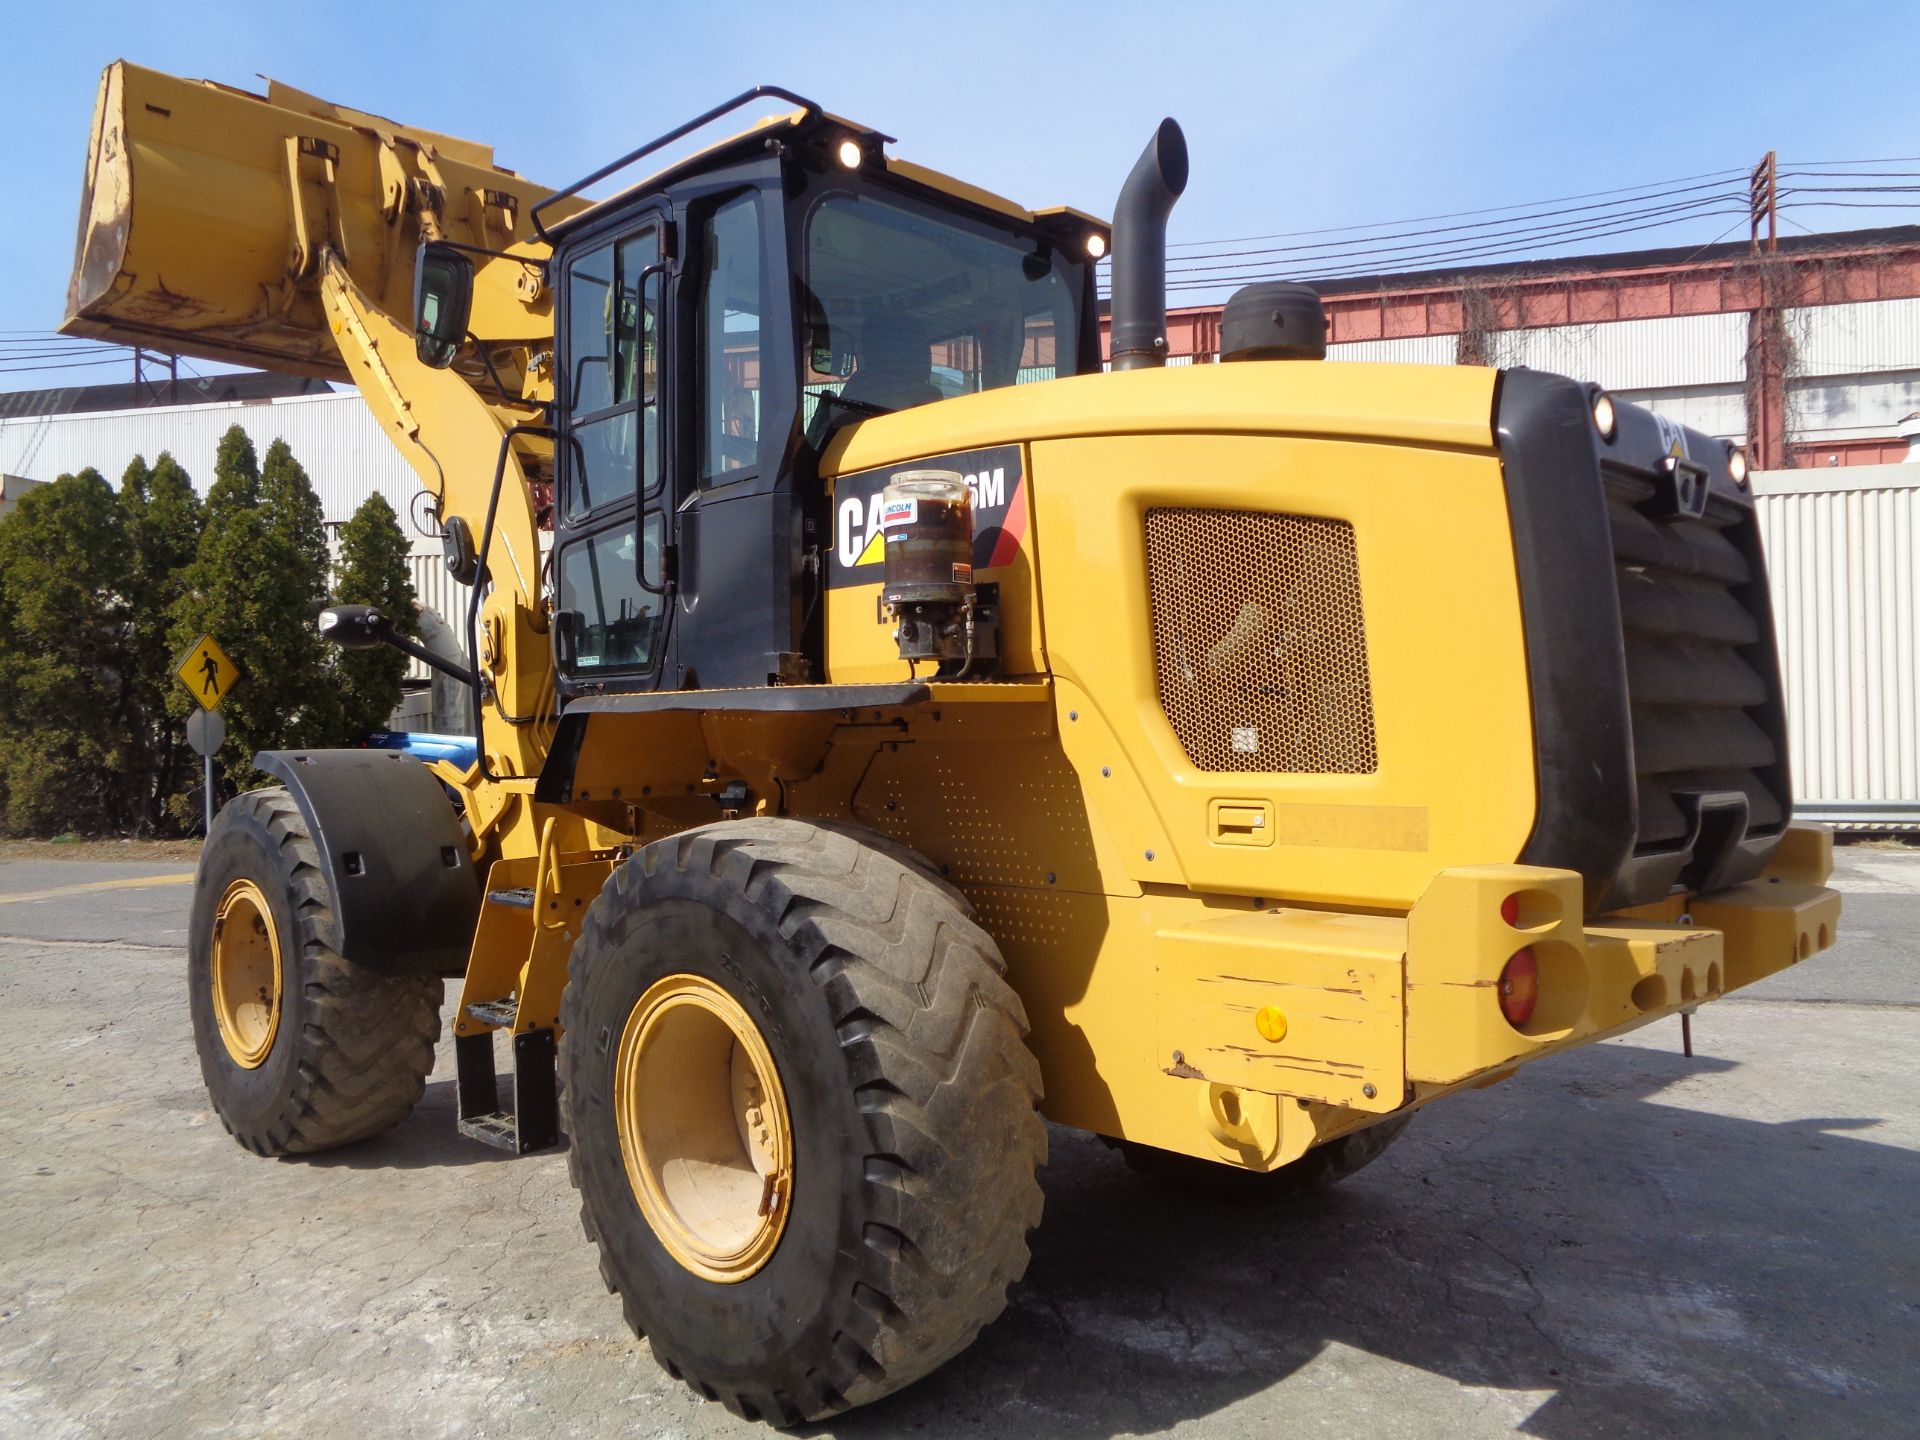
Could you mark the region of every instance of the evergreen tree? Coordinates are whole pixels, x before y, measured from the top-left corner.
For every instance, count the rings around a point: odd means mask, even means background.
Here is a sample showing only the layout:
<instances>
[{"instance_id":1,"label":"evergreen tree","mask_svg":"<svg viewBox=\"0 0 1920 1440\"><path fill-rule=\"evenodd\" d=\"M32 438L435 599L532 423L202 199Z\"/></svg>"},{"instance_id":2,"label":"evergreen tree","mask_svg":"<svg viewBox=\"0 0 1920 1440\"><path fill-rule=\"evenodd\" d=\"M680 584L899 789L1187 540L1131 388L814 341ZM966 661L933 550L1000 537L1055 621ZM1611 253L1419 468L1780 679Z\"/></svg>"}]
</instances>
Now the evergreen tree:
<instances>
[{"instance_id":1,"label":"evergreen tree","mask_svg":"<svg viewBox=\"0 0 1920 1440\"><path fill-rule=\"evenodd\" d=\"M306 474L283 438L270 443L260 470L260 496L272 527L288 539L301 554L306 568L322 580L313 598L322 602L326 595L325 579L332 565L325 528L323 507Z\"/></svg>"},{"instance_id":2,"label":"evergreen tree","mask_svg":"<svg viewBox=\"0 0 1920 1440\"><path fill-rule=\"evenodd\" d=\"M408 562L410 547L390 504L376 491L356 511L340 532L341 565L334 596L340 603L374 605L404 634L416 636L415 592ZM386 646L374 650L338 651L335 658L343 704L343 744L353 744L369 730L383 728L400 700L408 659L398 651Z\"/></svg>"},{"instance_id":3,"label":"evergreen tree","mask_svg":"<svg viewBox=\"0 0 1920 1440\"><path fill-rule=\"evenodd\" d=\"M315 626L316 600L326 592L324 561L304 539L303 520L288 523L262 506L265 488L248 437L235 425L221 441L205 509L205 520L185 590L175 606L170 648L176 658L203 633L211 633L241 669L243 677L222 707L229 734L220 756L220 771L235 787L253 783L252 755L262 749L306 748L337 743L341 728L341 705L326 651ZM275 483L282 502L299 509L298 491L305 486L304 472L278 466ZM181 687L170 692L170 709L183 717L195 702Z\"/></svg>"},{"instance_id":4,"label":"evergreen tree","mask_svg":"<svg viewBox=\"0 0 1920 1440\"><path fill-rule=\"evenodd\" d=\"M129 640L132 652L125 723L136 765L131 779L140 824L151 830L168 824L168 801L191 787L194 768L181 723L169 715L169 701L177 685L170 631L197 550L202 524L201 504L186 473L166 451L151 469L137 456L123 476L120 501L131 554Z\"/></svg>"},{"instance_id":5,"label":"evergreen tree","mask_svg":"<svg viewBox=\"0 0 1920 1440\"><path fill-rule=\"evenodd\" d=\"M258 505L261 498L261 477L255 449L245 430L236 423L224 433L217 448L214 481L205 500L208 512L230 510L237 507Z\"/></svg>"},{"instance_id":6,"label":"evergreen tree","mask_svg":"<svg viewBox=\"0 0 1920 1440\"><path fill-rule=\"evenodd\" d=\"M131 658L127 585L131 556L123 516L112 489L96 470L88 469L27 493L0 527L0 826L19 834L122 829L131 818L129 775L134 767L125 722Z\"/></svg>"}]
</instances>

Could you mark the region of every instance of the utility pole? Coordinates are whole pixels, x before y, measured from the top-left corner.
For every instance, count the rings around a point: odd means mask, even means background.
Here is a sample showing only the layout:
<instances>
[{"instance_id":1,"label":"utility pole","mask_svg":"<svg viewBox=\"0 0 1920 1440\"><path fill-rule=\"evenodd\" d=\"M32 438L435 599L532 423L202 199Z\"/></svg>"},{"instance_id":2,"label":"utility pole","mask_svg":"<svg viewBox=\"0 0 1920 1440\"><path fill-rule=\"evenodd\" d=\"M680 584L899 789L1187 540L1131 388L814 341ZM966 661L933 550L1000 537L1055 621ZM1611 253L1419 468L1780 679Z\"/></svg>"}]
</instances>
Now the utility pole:
<instances>
[{"instance_id":1,"label":"utility pole","mask_svg":"<svg viewBox=\"0 0 1920 1440\"><path fill-rule=\"evenodd\" d=\"M1782 469L1790 462L1786 442L1786 337L1779 282L1782 271L1778 262L1778 153L1770 150L1749 174L1750 254L1757 283L1753 309L1749 313L1746 388L1749 462L1755 470Z\"/></svg>"},{"instance_id":2,"label":"utility pole","mask_svg":"<svg viewBox=\"0 0 1920 1440\"><path fill-rule=\"evenodd\" d=\"M178 404L178 355L150 355L143 347L135 346L133 350L133 383L135 403L162 403L160 391L156 383L148 379L145 368L150 361L156 364L164 358L167 368L167 391L164 403ZM145 386L145 396L141 391Z\"/></svg>"},{"instance_id":3,"label":"utility pole","mask_svg":"<svg viewBox=\"0 0 1920 1440\"><path fill-rule=\"evenodd\" d=\"M1777 251L1777 153L1770 150L1750 174L1749 192L1750 202L1750 253L1757 257L1762 253L1761 234L1763 223L1766 231L1765 251L1770 254Z\"/></svg>"}]
</instances>

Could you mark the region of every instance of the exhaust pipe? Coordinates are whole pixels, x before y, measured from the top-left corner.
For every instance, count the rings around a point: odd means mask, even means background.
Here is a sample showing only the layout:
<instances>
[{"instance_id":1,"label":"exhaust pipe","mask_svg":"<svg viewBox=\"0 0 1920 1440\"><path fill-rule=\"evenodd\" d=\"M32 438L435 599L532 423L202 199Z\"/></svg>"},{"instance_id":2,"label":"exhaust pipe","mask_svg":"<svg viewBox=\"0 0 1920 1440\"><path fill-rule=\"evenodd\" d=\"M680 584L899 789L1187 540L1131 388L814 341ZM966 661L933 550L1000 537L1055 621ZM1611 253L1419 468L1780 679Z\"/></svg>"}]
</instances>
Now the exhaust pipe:
<instances>
[{"instance_id":1,"label":"exhaust pipe","mask_svg":"<svg viewBox=\"0 0 1920 1440\"><path fill-rule=\"evenodd\" d=\"M1133 168L1117 199L1112 234L1111 307L1111 368L1116 371L1162 366L1166 359L1166 224L1172 207L1186 187L1189 174L1187 145L1178 122L1164 118Z\"/></svg>"}]
</instances>

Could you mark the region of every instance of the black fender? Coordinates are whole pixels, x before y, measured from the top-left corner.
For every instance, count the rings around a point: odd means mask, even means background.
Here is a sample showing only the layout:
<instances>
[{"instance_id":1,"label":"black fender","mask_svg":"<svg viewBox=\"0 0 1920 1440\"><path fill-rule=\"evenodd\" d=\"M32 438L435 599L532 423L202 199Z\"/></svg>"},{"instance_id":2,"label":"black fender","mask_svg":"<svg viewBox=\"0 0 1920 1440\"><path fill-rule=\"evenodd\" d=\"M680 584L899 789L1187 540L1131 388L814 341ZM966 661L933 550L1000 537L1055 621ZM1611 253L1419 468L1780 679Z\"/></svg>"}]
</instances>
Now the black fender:
<instances>
[{"instance_id":1,"label":"black fender","mask_svg":"<svg viewBox=\"0 0 1920 1440\"><path fill-rule=\"evenodd\" d=\"M333 907L331 919L320 924L322 938L344 958L385 976L463 974L478 920L481 888L458 817L438 779L420 761L399 752L370 749L259 752L253 765L284 783L296 802L315 843Z\"/></svg>"}]
</instances>

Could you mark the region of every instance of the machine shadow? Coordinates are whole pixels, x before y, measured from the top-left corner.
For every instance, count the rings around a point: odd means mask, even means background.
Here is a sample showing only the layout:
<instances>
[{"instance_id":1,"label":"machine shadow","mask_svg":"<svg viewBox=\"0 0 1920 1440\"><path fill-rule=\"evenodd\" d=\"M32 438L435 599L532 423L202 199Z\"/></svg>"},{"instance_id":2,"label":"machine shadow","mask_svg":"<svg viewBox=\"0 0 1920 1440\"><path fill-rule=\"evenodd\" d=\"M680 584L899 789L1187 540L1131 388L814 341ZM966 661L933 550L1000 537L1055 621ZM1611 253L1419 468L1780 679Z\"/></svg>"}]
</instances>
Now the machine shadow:
<instances>
[{"instance_id":1,"label":"machine shadow","mask_svg":"<svg viewBox=\"0 0 1920 1440\"><path fill-rule=\"evenodd\" d=\"M1310 1405L1342 1404L1362 1423L1370 1387L1436 1407L1434 1429L1451 1433L1468 1416L1448 1410L1465 1386L1520 1393L1492 1399L1519 1432L1559 1440L1604 1436L1901 1433L1916 1383L1910 1342L1920 1284L1920 1154L1853 1136L1879 1122L1865 1117L1770 1124L1669 1107L1652 1097L1670 1083L1733 1063L1605 1044L1562 1058L1551 1080L1529 1076L1434 1108L1376 1165L1333 1192L1291 1205L1228 1205L1140 1181L1096 1139L1054 1130L1044 1223L1033 1239L1033 1265L1002 1318L957 1360L900 1395L807 1432L835 1436L1025 1434L1089 1440L1162 1430L1249 1400L1313 1364L1330 1368L1298 1393ZM1266 1420L1287 1413L1285 1393L1264 1400Z\"/></svg>"},{"instance_id":2,"label":"machine shadow","mask_svg":"<svg viewBox=\"0 0 1920 1440\"><path fill-rule=\"evenodd\" d=\"M451 1058L444 1056L445 1066L435 1066L440 1078L429 1080L422 1098L407 1118L386 1133L355 1145L314 1155L289 1157L286 1162L318 1167L369 1170L433 1169L500 1162L531 1161L564 1154L568 1144L564 1134L555 1146L521 1157L461 1135L457 1128L457 1085L451 1073ZM501 1076L498 1081L503 1107L511 1103L511 1076Z\"/></svg>"}]
</instances>

